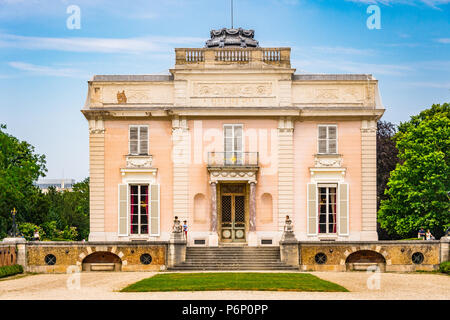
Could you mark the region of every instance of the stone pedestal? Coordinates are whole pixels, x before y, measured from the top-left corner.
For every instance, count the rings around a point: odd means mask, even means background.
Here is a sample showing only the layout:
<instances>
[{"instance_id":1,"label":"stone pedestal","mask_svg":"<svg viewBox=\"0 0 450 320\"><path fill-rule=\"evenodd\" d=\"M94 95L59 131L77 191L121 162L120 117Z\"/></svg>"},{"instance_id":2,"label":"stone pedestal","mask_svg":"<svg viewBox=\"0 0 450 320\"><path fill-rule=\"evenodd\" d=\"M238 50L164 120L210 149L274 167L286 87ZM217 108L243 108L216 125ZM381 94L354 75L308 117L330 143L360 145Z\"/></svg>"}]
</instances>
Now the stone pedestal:
<instances>
[{"instance_id":1,"label":"stone pedestal","mask_svg":"<svg viewBox=\"0 0 450 320\"><path fill-rule=\"evenodd\" d=\"M288 240L284 240L280 241L280 258L282 262L288 265L293 266L299 267L300 263L300 254L298 241L297 241L294 236L294 239Z\"/></svg>"},{"instance_id":2,"label":"stone pedestal","mask_svg":"<svg viewBox=\"0 0 450 320\"><path fill-rule=\"evenodd\" d=\"M249 248L250 247L254 247L258 246L258 237L255 231L251 232L253 231L249 232L247 240Z\"/></svg>"},{"instance_id":3,"label":"stone pedestal","mask_svg":"<svg viewBox=\"0 0 450 320\"><path fill-rule=\"evenodd\" d=\"M450 237L448 236L442 236L440 240L440 263L444 262L449 261L450 249Z\"/></svg>"},{"instance_id":4,"label":"stone pedestal","mask_svg":"<svg viewBox=\"0 0 450 320\"><path fill-rule=\"evenodd\" d=\"M219 241L217 232L211 232L208 236L208 246L211 247L218 247Z\"/></svg>"},{"instance_id":5,"label":"stone pedestal","mask_svg":"<svg viewBox=\"0 0 450 320\"><path fill-rule=\"evenodd\" d=\"M1 241L4 243L10 244L21 243L26 243L26 240L23 238L15 238L7 237L9 238L5 238Z\"/></svg>"},{"instance_id":6,"label":"stone pedestal","mask_svg":"<svg viewBox=\"0 0 450 320\"><path fill-rule=\"evenodd\" d=\"M4 238L2 242L6 244L16 245L16 262L17 264L22 266L25 272L26 270L27 265L26 252L26 240L23 238Z\"/></svg>"},{"instance_id":7,"label":"stone pedestal","mask_svg":"<svg viewBox=\"0 0 450 320\"><path fill-rule=\"evenodd\" d=\"M186 257L186 251L187 243L182 233L177 232L177 233L173 232L171 235L171 238L169 242L168 253L168 261L167 263L169 268L174 266L185 261Z\"/></svg>"}]
</instances>

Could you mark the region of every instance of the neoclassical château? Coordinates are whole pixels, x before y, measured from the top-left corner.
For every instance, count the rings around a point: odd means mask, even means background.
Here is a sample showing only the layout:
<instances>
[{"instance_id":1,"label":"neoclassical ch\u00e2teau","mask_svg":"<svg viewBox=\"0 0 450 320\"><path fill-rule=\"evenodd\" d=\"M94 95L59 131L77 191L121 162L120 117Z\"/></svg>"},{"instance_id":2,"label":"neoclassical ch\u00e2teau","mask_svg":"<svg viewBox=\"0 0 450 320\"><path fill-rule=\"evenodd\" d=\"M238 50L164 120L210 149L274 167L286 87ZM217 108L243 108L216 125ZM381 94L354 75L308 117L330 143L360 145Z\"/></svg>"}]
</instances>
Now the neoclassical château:
<instances>
[{"instance_id":1,"label":"neoclassical ch\u00e2teau","mask_svg":"<svg viewBox=\"0 0 450 320\"><path fill-rule=\"evenodd\" d=\"M213 246L224 244L239 244L251 246L277 245L282 235L286 216L292 220L296 238L301 241L335 240L340 241L377 240L376 223L376 123L384 111L376 78L367 74L296 74L290 60L290 48L262 48L256 40L252 30L224 29L213 31L204 48L177 48L175 64L169 75L95 75L89 83L86 103L82 111L89 123L90 139L90 241L169 240L175 215L188 224L188 245Z\"/></svg>"}]
</instances>

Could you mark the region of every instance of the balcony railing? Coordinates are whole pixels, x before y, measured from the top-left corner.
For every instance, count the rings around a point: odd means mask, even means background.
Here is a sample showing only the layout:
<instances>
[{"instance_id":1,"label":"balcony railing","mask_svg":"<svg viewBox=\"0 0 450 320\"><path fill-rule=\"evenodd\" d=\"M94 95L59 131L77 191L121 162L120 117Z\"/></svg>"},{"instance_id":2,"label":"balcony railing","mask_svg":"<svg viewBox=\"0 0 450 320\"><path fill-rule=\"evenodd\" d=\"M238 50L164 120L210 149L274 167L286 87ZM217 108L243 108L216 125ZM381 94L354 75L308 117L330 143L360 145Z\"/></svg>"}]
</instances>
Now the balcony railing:
<instances>
[{"instance_id":1,"label":"balcony railing","mask_svg":"<svg viewBox=\"0 0 450 320\"><path fill-rule=\"evenodd\" d=\"M259 152L208 152L208 166L231 166L229 167L236 166L258 166L259 158Z\"/></svg>"},{"instance_id":2,"label":"balcony railing","mask_svg":"<svg viewBox=\"0 0 450 320\"><path fill-rule=\"evenodd\" d=\"M224 65L237 63L237 64L260 63L269 64L284 67L290 67L290 48L176 48L176 65L179 67L184 65L203 67L214 65Z\"/></svg>"}]
</instances>

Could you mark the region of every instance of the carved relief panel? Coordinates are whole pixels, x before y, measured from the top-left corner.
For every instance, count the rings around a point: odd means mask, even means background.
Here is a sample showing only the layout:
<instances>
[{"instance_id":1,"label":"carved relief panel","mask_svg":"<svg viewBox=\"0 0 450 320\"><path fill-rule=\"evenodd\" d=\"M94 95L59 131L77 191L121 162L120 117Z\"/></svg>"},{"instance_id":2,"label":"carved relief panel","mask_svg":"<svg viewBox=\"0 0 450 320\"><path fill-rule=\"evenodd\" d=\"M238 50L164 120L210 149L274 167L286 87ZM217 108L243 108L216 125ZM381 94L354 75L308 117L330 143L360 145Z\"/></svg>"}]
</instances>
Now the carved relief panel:
<instances>
[{"instance_id":1,"label":"carved relief panel","mask_svg":"<svg viewBox=\"0 0 450 320\"><path fill-rule=\"evenodd\" d=\"M294 104L300 105L305 104L312 105L316 104L325 105L342 104L360 106L364 105L369 106L373 105L374 101L374 85L360 84L316 84L318 85L310 84L293 84L292 89L293 95L292 100Z\"/></svg>"},{"instance_id":2,"label":"carved relief panel","mask_svg":"<svg viewBox=\"0 0 450 320\"><path fill-rule=\"evenodd\" d=\"M192 85L192 91L190 99L193 106L245 106L252 105L256 106L267 105L274 105L276 98L275 96L272 82L194 82Z\"/></svg>"},{"instance_id":3,"label":"carved relief panel","mask_svg":"<svg viewBox=\"0 0 450 320\"><path fill-rule=\"evenodd\" d=\"M171 84L165 85L166 84L144 85L140 84L136 85L125 84L127 85L108 85L103 87L102 103L119 104L148 104L169 103L173 103L173 87Z\"/></svg>"}]
</instances>

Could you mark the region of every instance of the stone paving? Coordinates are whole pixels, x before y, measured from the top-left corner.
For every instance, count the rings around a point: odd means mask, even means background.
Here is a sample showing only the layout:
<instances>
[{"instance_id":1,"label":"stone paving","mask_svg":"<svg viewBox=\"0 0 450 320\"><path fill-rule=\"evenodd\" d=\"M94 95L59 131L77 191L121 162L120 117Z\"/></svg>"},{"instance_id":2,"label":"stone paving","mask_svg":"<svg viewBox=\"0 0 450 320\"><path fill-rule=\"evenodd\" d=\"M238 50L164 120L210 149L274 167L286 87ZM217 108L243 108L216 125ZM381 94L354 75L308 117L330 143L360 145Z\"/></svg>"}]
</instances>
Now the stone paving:
<instances>
[{"instance_id":1,"label":"stone paving","mask_svg":"<svg viewBox=\"0 0 450 320\"><path fill-rule=\"evenodd\" d=\"M192 292L122 293L118 291L127 285L156 274L149 272L122 272L118 273L102 272L94 273L81 273L79 289L70 274L38 274L7 280L0 281L0 299L4 300L13 299L54 299L75 300L108 299L183 300L212 299L231 300L300 299L310 300L323 299L343 300L366 299L382 299L393 300L397 299L420 300L436 299L441 300L450 300L450 277L445 275L422 273L379 273L379 289L374 275L363 272L311 272L315 275L323 279L337 283L347 288L350 292L331 293L309 292L283 292L249 291Z\"/></svg>"}]
</instances>

